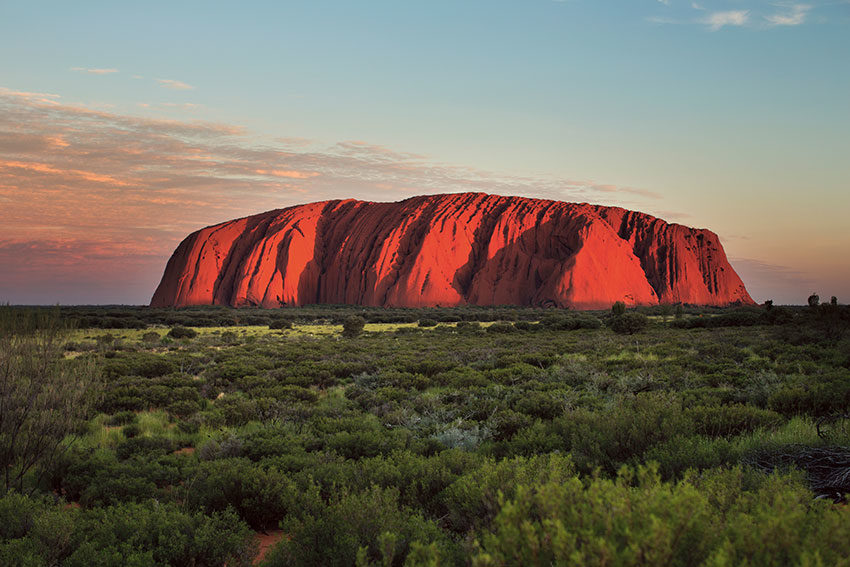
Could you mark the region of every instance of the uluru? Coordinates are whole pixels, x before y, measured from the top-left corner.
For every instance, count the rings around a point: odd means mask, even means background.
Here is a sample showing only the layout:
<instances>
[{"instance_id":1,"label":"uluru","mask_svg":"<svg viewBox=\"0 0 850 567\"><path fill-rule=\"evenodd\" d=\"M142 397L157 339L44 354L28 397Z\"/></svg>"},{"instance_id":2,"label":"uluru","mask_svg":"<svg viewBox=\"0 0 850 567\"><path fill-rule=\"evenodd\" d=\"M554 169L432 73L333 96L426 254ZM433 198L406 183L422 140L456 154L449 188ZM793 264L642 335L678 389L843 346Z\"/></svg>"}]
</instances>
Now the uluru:
<instances>
[{"instance_id":1,"label":"uluru","mask_svg":"<svg viewBox=\"0 0 850 567\"><path fill-rule=\"evenodd\" d=\"M219 305L277 307L324 303L404 307L479 305L551 306L578 309L602 309L619 300L629 305L686 304L719 306L754 303L740 278L732 268L715 232L666 222L648 214L616 207L477 193L418 196L393 203L341 200L318 202L270 211L204 228L186 237L173 253L151 301L151 306Z\"/></svg>"}]
</instances>

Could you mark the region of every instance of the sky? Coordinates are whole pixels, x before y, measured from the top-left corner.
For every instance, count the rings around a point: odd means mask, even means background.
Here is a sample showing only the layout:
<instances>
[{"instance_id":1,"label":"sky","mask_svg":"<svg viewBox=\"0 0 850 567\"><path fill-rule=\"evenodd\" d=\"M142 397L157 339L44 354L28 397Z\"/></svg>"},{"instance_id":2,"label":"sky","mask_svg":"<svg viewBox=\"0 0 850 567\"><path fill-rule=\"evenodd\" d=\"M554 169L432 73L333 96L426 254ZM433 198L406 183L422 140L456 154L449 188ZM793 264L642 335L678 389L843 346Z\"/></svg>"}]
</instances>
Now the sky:
<instances>
[{"instance_id":1,"label":"sky","mask_svg":"<svg viewBox=\"0 0 850 567\"><path fill-rule=\"evenodd\" d=\"M0 304L147 304L171 253L182 239L197 228L270 209L335 198L397 201L418 194L472 191L621 206L718 233L727 254L755 300L801 305L811 292L850 299L850 0L794 2L749 0L505 0L201 2L0 1Z\"/></svg>"}]
</instances>

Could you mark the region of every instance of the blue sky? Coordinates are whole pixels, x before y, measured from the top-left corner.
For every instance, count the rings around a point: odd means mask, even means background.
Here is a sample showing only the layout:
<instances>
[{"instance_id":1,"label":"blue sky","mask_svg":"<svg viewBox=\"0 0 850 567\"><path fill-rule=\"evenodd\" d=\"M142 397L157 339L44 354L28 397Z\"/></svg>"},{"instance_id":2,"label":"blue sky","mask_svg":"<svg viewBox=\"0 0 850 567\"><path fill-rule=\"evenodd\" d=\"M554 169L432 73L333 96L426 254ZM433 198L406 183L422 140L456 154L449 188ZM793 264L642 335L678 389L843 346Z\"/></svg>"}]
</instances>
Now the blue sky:
<instances>
[{"instance_id":1,"label":"blue sky","mask_svg":"<svg viewBox=\"0 0 850 567\"><path fill-rule=\"evenodd\" d=\"M192 229L241 215L324 198L352 197L391 201L421 193L474 190L625 206L717 232L755 299L799 303L811 292L850 298L850 234L846 222L850 201L850 2L591 0L457 1L449 2L0 2L0 161L0 262L11 276L0 282L0 299L14 303L147 302L171 250ZM22 249L32 261L21 268Z\"/></svg>"}]
</instances>

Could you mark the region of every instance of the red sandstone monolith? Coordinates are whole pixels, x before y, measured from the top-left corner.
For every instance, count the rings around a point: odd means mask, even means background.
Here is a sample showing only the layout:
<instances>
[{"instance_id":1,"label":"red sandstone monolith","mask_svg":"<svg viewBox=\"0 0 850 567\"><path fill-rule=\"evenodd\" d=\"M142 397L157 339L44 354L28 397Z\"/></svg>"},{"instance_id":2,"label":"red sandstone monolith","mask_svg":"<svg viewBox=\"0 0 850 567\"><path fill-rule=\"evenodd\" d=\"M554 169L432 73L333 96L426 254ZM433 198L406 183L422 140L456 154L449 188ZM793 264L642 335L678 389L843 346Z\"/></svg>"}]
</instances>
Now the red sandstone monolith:
<instances>
[{"instance_id":1,"label":"red sandstone monolith","mask_svg":"<svg viewBox=\"0 0 850 567\"><path fill-rule=\"evenodd\" d=\"M475 193L420 196L392 204L351 200L319 202L272 211L203 228L187 237L174 252L151 302L152 306L223 305L273 307L322 303L405 307L475 305L530 305L591 309L608 308L617 300L633 306L672 303L707 305L753 304L744 285L729 263L716 233L669 223L649 215L620 208Z\"/></svg>"}]
</instances>

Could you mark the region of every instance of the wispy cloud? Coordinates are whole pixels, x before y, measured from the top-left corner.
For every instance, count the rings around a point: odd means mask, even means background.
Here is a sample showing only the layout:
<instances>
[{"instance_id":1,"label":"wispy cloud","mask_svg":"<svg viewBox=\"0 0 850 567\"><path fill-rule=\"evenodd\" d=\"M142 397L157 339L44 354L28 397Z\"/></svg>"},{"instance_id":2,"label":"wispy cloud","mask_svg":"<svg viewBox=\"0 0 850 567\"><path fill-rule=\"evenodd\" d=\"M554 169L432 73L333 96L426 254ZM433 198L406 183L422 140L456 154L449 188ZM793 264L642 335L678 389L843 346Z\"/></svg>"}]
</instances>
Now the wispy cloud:
<instances>
[{"instance_id":1,"label":"wispy cloud","mask_svg":"<svg viewBox=\"0 0 850 567\"><path fill-rule=\"evenodd\" d=\"M683 220L687 219L692 218L692 214L679 211L665 210L652 210L651 213L660 218L665 220L669 222L674 222L678 220Z\"/></svg>"},{"instance_id":2,"label":"wispy cloud","mask_svg":"<svg viewBox=\"0 0 850 567\"><path fill-rule=\"evenodd\" d=\"M808 14L812 7L806 4L796 4L789 7L784 11L779 13L769 15L764 17L770 26L797 26L803 24L806 20Z\"/></svg>"},{"instance_id":3,"label":"wispy cloud","mask_svg":"<svg viewBox=\"0 0 850 567\"><path fill-rule=\"evenodd\" d=\"M89 68L77 67L73 67L69 70L76 72L83 72L91 74L100 75L118 73L118 69L112 68Z\"/></svg>"},{"instance_id":4,"label":"wispy cloud","mask_svg":"<svg viewBox=\"0 0 850 567\"><path fill-rule=\"evenodd\" d=\"M92 172L75 169L61 169L45 163L22 161L5 161L0 158L0 176L5 172L12 172L13 176L17 169L19 174L28 173L42 174L46 176L52 176L57 175L64 176L77 177L84 181L95 183L107 184L113 186L125 186L129 184L109 175L105 175ZM57 145L53 139L44 139L49 144ZM57 147L66 147L70 145L63 141L63 145Z\"/></svg>"},{"instance_id":5,"label":"wispy cloud","mask_svg":"<svg viewBox=\"0 0 850 567\"><path fill-rule=\"evenodd\" d=\"M752 30L764 30L781 26L800 26L811 20L810 15L816 9L826 12L835 11L838 4L848 4L847 0L826 1L813 0L809 3L799 3L791 1L773 0L730 0L722 2L715 0L708 2L696 1L674 3L657 0L666 6L657 13L644 18L649 22L656 24L685 25L695 25L704 26L713 32L728 27L746 28Z\"/></svg>"},{"instance_id":6,"label":"wispy cloud","mask_svg":"<svg viewBox=\"0 0 850 567\"><path fill-rule=\"evenodd\" d=\"M21 99L27 102L54 105L58 105L59 104L58 100L61 95L55 94L12 90L5 87L0 87L0 96L7 97L12 100L17 99Z\"/></svg>"},{"instance_id":7,"label":"wispy cloud","mask_svg":"<svg viewBox=\"0 0 850 567\"><path fill-rule=\"evenodd\" d=\"M139 108L145 108L176 109L192 111L198 110L204 108L205 105L193 103L176 103L172 102L154 103L145 103L141 102L136 104Z\"/></svg>"},{"instance_id":8,"label":"wispy cloud","mask_svg":"<svg viewBox=\"0 0 850 567\"><path fill-rule=\"evenodd\" d=\"M168 79L156 79L157 81L162 87L175 90L193 90L194 87L184 82L176 80Z\"/></svg>"},{"instance_id":9,"label":"wispy cloud","mask_svg":"<svg viewBox=\"0 0 850 567\"><path fill-rule=\"evenodd\" d=\"M664 25L673 25L683 23L685 23L673 18L666 16L650 16L644 19L650 23Z\"/></svg>"},{"instance_id":10,"label":"wispy cloud","mask_svg":"<svg viewBox=\"0 0 850 567\"><path fill-rule=\"evenodd\" d=\"M730 11L713 12L700 21L705 24L713 31L717 31L726 26L740 27L746 25L749 20L749 10L732 10Z\"/></svg>"},{"instance_id":11,"label":"wispy cloud","mask_svg":"<svg viewBox=\"0 0 850 567\"><path fill-rule=\"evenodd\" d=\"M0 271L7 282L25 250L28 268L15 268L16 289L35 290L43 277L88 283L91 274L128 273L146 277L147 287L123 301L146 302L158 276L177 243L194 229L240 216L311 201L353 197L391 202L418 194L472 191L616 204L638 208L660 197L648 189L610 185L593 181L540 176L514 176L436 162L425 157L362 141L343 141L329 146L298 138L255 139L241 128L223 124L149 119L63 104L57 95L0 89L0 236ZM4 283L0 281L0 301L32 301L32 296L3 296ZM46 303L58 298L42 295ZM111 279L116 287L126 283Z\"/></svg>"},{"instance_id":12,"label":"wispy cloud","mask_svg":"<svg viewBox=\"0 0 850 567\"><path fill-rule=\"evenodd\" d=\"M651 199L660 199L662 196L658 193L650 190L638 188L619 186L607 184L589 184L585 186L590 190L601 193L627 193Z\"/></svg>"}]
</instances>

